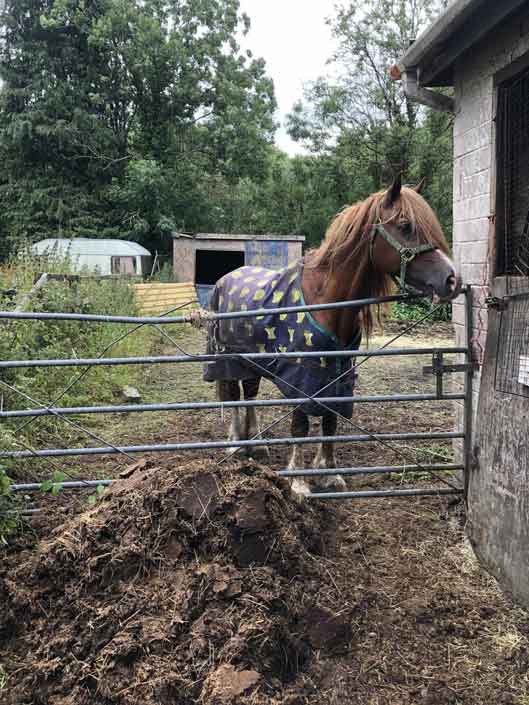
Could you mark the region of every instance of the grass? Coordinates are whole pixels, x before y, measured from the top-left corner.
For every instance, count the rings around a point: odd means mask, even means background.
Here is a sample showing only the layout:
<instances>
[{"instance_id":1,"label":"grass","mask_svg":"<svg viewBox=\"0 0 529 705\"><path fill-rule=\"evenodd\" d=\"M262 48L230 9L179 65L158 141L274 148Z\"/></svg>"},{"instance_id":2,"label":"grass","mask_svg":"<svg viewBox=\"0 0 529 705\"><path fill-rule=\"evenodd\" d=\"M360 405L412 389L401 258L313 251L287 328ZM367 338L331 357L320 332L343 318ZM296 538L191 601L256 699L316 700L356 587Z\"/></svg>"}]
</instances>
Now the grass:
<instances>
[{"instance_id":1,"label":"grass","mask_svg":"<svg viewBox=\"0 0 529 705\"><path fill-rule=\"evenodd\" d=\"M0 692L7 689L8 681L8 677L6 672L1 663L0 666Z\"/></svg>"}]
</instances>

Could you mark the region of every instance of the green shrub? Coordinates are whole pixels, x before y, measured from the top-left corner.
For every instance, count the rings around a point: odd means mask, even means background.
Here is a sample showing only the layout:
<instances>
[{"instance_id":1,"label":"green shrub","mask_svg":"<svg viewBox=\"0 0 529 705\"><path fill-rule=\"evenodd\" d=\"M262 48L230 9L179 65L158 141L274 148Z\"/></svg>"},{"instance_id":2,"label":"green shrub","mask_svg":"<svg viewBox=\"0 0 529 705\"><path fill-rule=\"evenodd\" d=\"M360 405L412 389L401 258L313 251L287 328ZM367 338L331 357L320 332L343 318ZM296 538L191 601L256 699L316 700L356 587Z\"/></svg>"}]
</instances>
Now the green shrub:
<instances>
[{"instance_id":1,"label":"green shrub","mask_svg":"<svg viewBox=\"0 0 529 705\"><path fill-rule=\"evenodd\" d=\"M399 302L395 303L392 308L390 318L396 320L413 322L423 318L428 312L433 311L427 320L441 322L451 322L452 308L450 304L446 304L435 307L432 306L431 302L425 299L420 299L411 303Z\"/></svg>"},{"instance_id":2,"label":"green shrub","mask_svg":"<svg viewBox=\"0 0 529 705\"><path fill-rule=\"evenodd\" d=\"M148 327L141 328L114 345L115 339L135 326L72 321L0 321L0 359L96 358L106 350L104 356L126 356L147 354L151 346L151 334ZM61 396L70 381L78 377L85 368L61 367L45 367L0 369L0 396L6 409L37 407L48 404L60 397L60 406L78 406L112 402L116 392L125 385L132 383L141 372L141 367L115 366L101 366L92 368L67 392ZM108 315L136 315L137 311L133 290L124 279L99 280L87 277L75 282L51 281L31 299L31 311L93 313ZM3 420L0 426L0 448L17 451L26 446L41 446L57 444L57 438L62 446L75 442L83 435L55 416L44 416L25 426L22 418ZM81 421L83 426L96 424L99 418L84 416ZM0 309L12 308L17 301L0 300ZM22 273L26 281L34 279ZM9 470L13 468L12 463L6 463Z\"/></svg>"},{"instance_id":3,"label":"green shrub","mask_svg":"<svg viewBox=\"0 0 529 705\"><path fill-rule=\"evenodd\" d=\"M172 261L165 261L161 266L159 270L155 273L151 279L153 281L163 283L171 283L175 281L175 276Z\"/></svg>"}]
</instances>

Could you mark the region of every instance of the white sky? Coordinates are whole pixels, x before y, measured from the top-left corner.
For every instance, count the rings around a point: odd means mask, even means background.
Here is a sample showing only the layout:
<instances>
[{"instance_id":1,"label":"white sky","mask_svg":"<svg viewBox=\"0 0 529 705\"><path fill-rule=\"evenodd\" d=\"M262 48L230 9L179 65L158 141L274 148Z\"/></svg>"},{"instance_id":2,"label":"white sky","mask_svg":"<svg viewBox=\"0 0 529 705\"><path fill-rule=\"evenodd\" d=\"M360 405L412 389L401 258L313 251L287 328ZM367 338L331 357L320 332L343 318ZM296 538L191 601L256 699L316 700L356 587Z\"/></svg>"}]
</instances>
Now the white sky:
<instances>
[{"instance_id":1,"label":"white sky","mask_svg":"<svg viewBox=\"0 0 529 705\"><path fill-rule=\"evenodd\" d=\"M327 73L326 61L333 52L334 46L329 28L325 22L326 17L332 16L335 0L240 0L241 9L250 17L252 26L247 36L241 43L243 47L251 50L255 56L264 58L267 66L267 74L274 80L278 110L277 120L283 124L284 117L291 109L293 105L302 95L303 84ZM290 154L301 153L301 147L292 141L281 126L276 135L276 142L279 147Z\"/></svg>"}]
</instances>

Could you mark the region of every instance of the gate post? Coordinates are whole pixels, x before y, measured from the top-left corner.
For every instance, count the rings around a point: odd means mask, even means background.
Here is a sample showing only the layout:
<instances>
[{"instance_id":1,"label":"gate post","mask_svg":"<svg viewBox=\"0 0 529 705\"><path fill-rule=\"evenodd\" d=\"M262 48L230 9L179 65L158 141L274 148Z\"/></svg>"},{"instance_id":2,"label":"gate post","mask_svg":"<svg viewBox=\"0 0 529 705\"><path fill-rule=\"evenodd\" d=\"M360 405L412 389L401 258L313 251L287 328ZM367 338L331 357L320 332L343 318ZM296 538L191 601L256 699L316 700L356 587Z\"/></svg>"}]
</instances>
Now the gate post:
<instances>
[{"instance_id":1,"label":"gate post","mask_svg":"<svg viewBox=\"0 0 529 705\"><path fill-rule=\"evenodd\" d=\"M474 371L473 348L473 294L471 285L467 285L465 289L465 319L466 341L467 350L465 354L467 367L465 374L464 392L465 396L464 405L464 424L463 459L464 469L463 473L465 502L467 502L468 491L472 453L473 411L473 385Z\"/></svg>"}]
</instances>

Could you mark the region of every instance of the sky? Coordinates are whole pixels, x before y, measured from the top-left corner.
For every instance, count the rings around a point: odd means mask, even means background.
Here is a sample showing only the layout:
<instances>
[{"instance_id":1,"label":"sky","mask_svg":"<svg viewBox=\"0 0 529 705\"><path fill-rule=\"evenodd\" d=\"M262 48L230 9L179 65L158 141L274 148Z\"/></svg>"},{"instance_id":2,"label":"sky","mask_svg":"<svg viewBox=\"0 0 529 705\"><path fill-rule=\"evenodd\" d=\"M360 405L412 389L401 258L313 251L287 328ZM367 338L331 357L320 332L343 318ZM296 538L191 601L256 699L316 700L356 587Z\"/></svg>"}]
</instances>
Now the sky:
<instances>
[{"instance_id":1,"label":"sky","mask_svg":"<svg viewBox=\"0 0 529 705\"><path fill-rule=\"evenodd\" d=\"M285 116L291 109L294 103L302 97L304 84L328 72L326 61L332 54L334 46L329 27L325 24L325 18L332 15L335 0L240 0L241 9L250 17L252 26L249 33L241 42L242 46L251 50L255 56L264 58L267 65L267 73L274 81L278 109L277 120L282 124L276 135L276 144L289 154L302 153L302 148L288 137L283 125Z\"/></svg>"}]
</instances>

